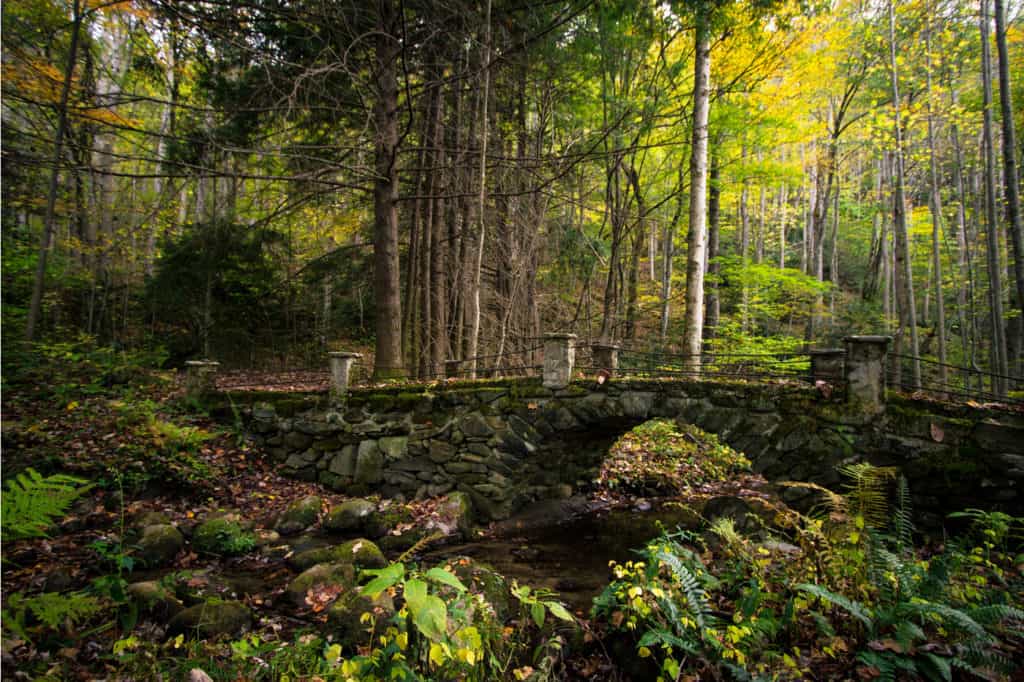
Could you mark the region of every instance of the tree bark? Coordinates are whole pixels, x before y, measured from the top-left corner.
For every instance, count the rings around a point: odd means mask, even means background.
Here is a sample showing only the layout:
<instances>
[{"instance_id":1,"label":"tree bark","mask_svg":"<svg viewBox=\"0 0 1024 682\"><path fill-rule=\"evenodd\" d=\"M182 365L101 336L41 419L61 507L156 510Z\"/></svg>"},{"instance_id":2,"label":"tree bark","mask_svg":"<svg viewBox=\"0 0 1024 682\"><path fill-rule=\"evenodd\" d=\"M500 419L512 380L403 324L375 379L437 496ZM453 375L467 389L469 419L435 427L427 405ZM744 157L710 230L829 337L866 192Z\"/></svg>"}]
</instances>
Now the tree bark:
<instances>
[{"instance_id":1,"label":"tree bark","mask_svg":"<svg viewBox=\"0 0 1024 682\"><path fill-rule=\"evenodd\" d=\"M896 56L895 15L894 0L888 0L891 82L893 101L895 148L894 155L894 188L893 209L896 244L897 278L902 280L897 289L901 328L909 332L912 358L913 386L916 391L921 388L921 366L918 357L919 352L916 305L913 287L912 259L909 246L909 237L905 214L904 169L898 70Z\"/></svg>"},{"instance_id":2,"label":"tree bark","mask_svg":"<svg viewBox=\"0 0 1024 682\"><path fill-rule=\"evenodd\" d=\"M400 47L393 33L398 16L392 0L378 0L375 44L376 96L373 107L376 130L374 201L374 288L376 313L375 328L376 333L374 378L379 379L404 375L402 351L400 280L399 269L397 203L398 193L397 154L398 144L398 98L397 63Z\"/></svg>"},{"instance_id":3,"label":"tree bark","mask_svg":"<svg viewBox=\"0 0 1024 682\"><path fill-rule=\"evenodd\" d=\"M481 318L481 273L486 232L485 215L487 164L487 150L489 127L489 106L491 43L491 17L492 1L487 0L485 16L483 55L481 62L483 74L481 109L481 138L479 164L479 184L477 214L477 227L472 271L470 275L470 290L468 294L468 313L470 325L466 347L469 365L469 378L473 379L477 378L477 360Z\"/></svg>"},{"instance_id":4,"label":"tree bark","mask_svg":"<svg viewBox=\"0 0 1024 682\"><path fill-rule=\"evenodd\" d=\"M982 45L983 117L983 142L985 162L985 209L987 221L987 257L988 263L992 338L993 378L992 382L993 390L997 395L1005 395L1007 387L1003 377L1008 373L1008 362L1002 304L1002 282L1000 268L998 226L996 211L995 154L993 141L991 63L989 31L988 0L981 0L980 30Z\"/></svg>"},{"instance_id":5,"label":"tree bark","mask_svg":"<svg viewBox=\"0 0 1024 682\"><path fill-rule=\"evenodd\" d=\"M57 108L58 118L54 141L53 163L50 175L43 228L32 293L27 317L25 337L28 342L34 341L37 326L41 316L42 299L44 290L47 259L54 229L59 172L63 151L65 137L68 125L67 107L73 80L74 70L77 56L82 20L80 0L73 0L71 35L60 98Z\"/></svg>"},{"instance_id":6,"label":"tree bark","mask_svg":"<svg viewBox=\"0 0 1024 682\"><path fill-rule=\"evenodd\" d=\"M939 380L944 388L948 382L946 325L943 295L943 276L940 246L940 238L942 219L942 208L935 149L935 138L934 133L932 75L930 50L931 46L930 27L926 31L926 75L928 99L927 104L927 135L929 150L929 167L931 187L932 237L932 266L933 288L936 304L936 325L938 346Z\"/></svg>"},{"instance_id":7,"label":"tree bark","mask_svg":"<svg viewBox=\"0 0 1024 682\"><path fill-rule=\"evenodd\" d=\"M721 194L719 165L717 153L711 152L708 191L708 207L707 214L708 226L706 271L711 277L706 285L705 308L705 339L715 338L720 318L720 284L717 279L720 271L720 264L715 260L720 254L720 198Z\"/></svg>"},{"instance_id":8,"label":"tree bark","mask_svg":"<svg viewBox=\"0 0 1024 682\"><path fill-rule=\"evenodd\" d=\"M686 369L693 373L700 374L704 313L703 306L706 251L707 166L710 93L710 31L708 9L703 9L697 14L694 67L693 115L690 175L691 184L687 255L687 281L685 324L683 343Z\"/></svg>"},{"instance_id":9,"label":"tree bark","mask_svg":"<svg viewBox=\"0 0 1024 682\"><path fill-rule=\"evenodd\" d=\"M1019 152L1016 142L1014 115L1009 70L1009 60L1006 41L1005 10L1003 0L994 0L997 51L998 55L998 72L1002 125L1002 137L1004 172L1004 198L1007 220L1013 251L1017 299L1020 315L1018 322L1024 322L1024 237L1022 233L1017 156Z\"/></svg>"}]
</instances>

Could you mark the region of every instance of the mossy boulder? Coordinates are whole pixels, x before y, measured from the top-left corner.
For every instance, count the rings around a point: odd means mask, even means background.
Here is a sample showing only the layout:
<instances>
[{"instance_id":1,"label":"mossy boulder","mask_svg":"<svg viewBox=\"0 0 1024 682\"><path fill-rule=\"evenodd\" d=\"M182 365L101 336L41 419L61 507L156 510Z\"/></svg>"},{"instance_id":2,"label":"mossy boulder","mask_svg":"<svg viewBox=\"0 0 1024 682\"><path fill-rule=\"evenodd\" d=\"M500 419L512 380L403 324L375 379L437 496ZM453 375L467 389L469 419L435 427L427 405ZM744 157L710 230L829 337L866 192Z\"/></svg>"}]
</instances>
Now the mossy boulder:
<instances>
[{"instance_id":1,"label":"mossy boulder","mask_svg":"<svg viewBox=\"0 0 1024 682\"><path fill-rule=\"evenodd\" d=\"M193 533L192 542L195 549L201 552L227 556L242 555L256 548L256 538L247 528L243 521L234 514L215 516L206 520L198 526Z\"/></svg>"},{"instance_id":2,"label":"mossy boulder","mask_svg":"<svg viewBox=\"0 0 1024 682\"><path fill-rule=\"evenodd\" d=\"M151 567L165 565L172 562L185 543L181 533L175 526L168 524L147 525L143 530L142 534L137 543L136 557L145 565Z\"/></svg>"},{"instance_id":3,"label":"mossy boulder","mask_svg":"<svg viewBox=\"0 0 1024 682\"><path fill-rule=\"evenodd\" d=\"M372 625L362 621L363 615L369 613L373 615L374 621L378 624L390 618L395 612L394 602L386 591L378 595L376 599L371 600L354 589L343 594L327 609L328 625L335 641L345 649L352 650L357 646L366 642Z\"/></svg>"},{"instance_id":4,"label":"mossy boulder","mask_svg":"<svg viewBox=\"0 0 1024 682\"><path fill-rule=\"evenodd\" d=\"M288 564L296 570L305 570L317 564L338 562L349 563L360 568L383 568L388 562L377 545L368 539L356 539L339 545L311 549L294 554L288 560Z\"/></svg>"},{"instance_id":5,"label":"mossy boulder","mask_svg":"<svg viewBox=\"0 0 1024 682\"><path fill-rule=\"evenodd\" d=\"M133 583L127 586L126 591L129 597L138 608L139 612L161 620L166 620L172 618L181 612L185 610L185 604L174 594L172 590L157 581L144 581Z\"/></svg>"},{"instance_id":6,"label":"mossy boulder","mask_svg":"<svg viewBox=\"0 0 1024 682\"><path fill-rule=\"evenodd\" d=\"M397 504L372 513L364 520L364 529L368 538L377 539L388 535L401 526L412 523L414 519L412 512L405 506Z\"/></svg>"},{"instance_id":7,"label":"mossy boulder","mask_svg":"<svg viewBox=\"0 0 1024 682\"><path fill-rule=\"evenodd\" d=\"M348 532L357 532L362 530L370 516L376 511L376 505L368 500L359 498L354 498L346 501L331 509L323 523L323 528L328 531L341 533Z\"/></svg>"},{"instance_id":8,"label":"mossy boulder","mask_svg":"<svg viewBox=\"0 0 1024 682\"><path fill-rule=\"evenodd\" d=\"M438 565L456 575L473 593L482 595L484 599L493 609L498 620L502 622L510 616L511 594L508 582L504 577L485 564L476 562L467 557L456 557Z\"/></svg>"},{"instance_id":9,"label":"mossy boulder","mask_svg":"<svg viewBox=\"0 0 1024 682\"><path fill-rule=\"evenodd\" d=\"M132 521L132 525L136 528L143 529L149 526L157 525L170 524L172 519L165 513L157 511L147 511L137 514Z\"/></svg>"},{"instance_id":10,"label":"mossy boulder","mask_svg":"<svg viewBox=\"0 0 1024 682\"><path fill-rule=\"evenodd\" d=\"M182 571L164 578L162 582L168 586L181 601L190 606L212 600L235 600L242 596L239 592L235 584L220 574L210 570L200 570L196 571Z\"/></svg>"},{"instance_id":11,"label":"mossy boulder","mask_svg":"<svg viewBox=\"0 0 1024 682\"><path fill-rule=\"evenodd\" d=\"M438 514L439 520L435 521L433 525L447 534L456 532L464 538L468 538L472 536L473 516L473 508L470 496L464 492L456 491L448 494L438 507Z\"/></svg>"},{"instance_id":12,"label":"mossy boulder","mask_svg":"<svg viewBox=\"0 0 1024 682\"><path fill-rule=\"evenodd\" d=\"M210 639L222 636L236 636L250 628L252 624L252 615L247 607L240 602L212 600L186 609L173 618L168 625L168 635L172 636L182 634L202 639Z\"/></svg>"},{"instance_id":13,"label":"mossy boulder","mask_svg":"<svg viewBox=\"0 0 1024 682\"><path fill-rule=\"evenodd\" d=\"M301 609L307 606L306 597L310 590L338 589L342 592L354 589L356 571L354 566L350 563L337 562L318 564L311 567L300 574L287 586L285 593L290 602Z\"/></svg>"},{"instance_id":14,"label":"mossy boulder","mask_svg":"<svg viewBox=\"0 0 1024 682\"><path fill-rule=\"evenodd\" d=\"M317 521L324 501L319 496L311 495L291 503L279 517L275 525L275 530L282 535L293 535L301 532L312 525Z\"/></svg>"}]
</instances>

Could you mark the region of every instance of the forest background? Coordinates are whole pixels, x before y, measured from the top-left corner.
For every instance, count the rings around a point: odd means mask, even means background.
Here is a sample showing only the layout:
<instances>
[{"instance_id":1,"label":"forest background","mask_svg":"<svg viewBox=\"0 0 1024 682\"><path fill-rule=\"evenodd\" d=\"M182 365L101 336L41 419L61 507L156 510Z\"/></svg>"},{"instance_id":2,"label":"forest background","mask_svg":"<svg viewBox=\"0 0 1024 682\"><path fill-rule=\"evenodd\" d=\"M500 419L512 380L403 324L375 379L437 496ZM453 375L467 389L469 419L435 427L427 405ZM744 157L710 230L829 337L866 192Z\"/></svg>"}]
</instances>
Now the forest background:
<instances>
[{"instance_id":1,"label":"forest background","mask_svg":"<svg viewBox=\"0 0 1024 682\"><path fill-rule=\"evenodd\" d=\"M169 365L202 356L243 368L322 367L326 350L364 349L377 377L439 377L447 359L465 359L467 369L540 365L538 338L552 331L694 358L701 353L784 352L835 345L849 333L893 333L900 381L912 387L928 381L1004 394L1016 388L1024 354L1024 259L1019 201L1020 131L1024 84L1013 66L1024 62L1019 3L952 0L837 0L812 4L780 0L564 0L204 1L11 0L3 4L3 344L86 336L117 348L162 349ZM992 372L984 383L940 363Z\"/></svg>"}]
</instances>

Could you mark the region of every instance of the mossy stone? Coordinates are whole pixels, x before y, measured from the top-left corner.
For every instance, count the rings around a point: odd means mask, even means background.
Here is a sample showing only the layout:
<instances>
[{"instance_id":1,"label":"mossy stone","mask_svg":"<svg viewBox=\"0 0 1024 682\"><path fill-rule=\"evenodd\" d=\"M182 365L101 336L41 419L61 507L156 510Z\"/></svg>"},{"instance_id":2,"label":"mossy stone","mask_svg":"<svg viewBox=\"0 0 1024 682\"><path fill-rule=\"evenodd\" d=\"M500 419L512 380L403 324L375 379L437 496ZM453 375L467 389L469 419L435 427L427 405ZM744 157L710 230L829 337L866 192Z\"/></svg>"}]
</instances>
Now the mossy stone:
<instances>
[{"instance_id":1,"label":"mossy stone","mask_svg":"<svg viewBox=\"0 0 1024 682\"><path fill-rule=\"evenodd\" d=\"M168 524L156 524L145 527L141 536L137 543L138 548L137 555L143 564L151 567L165 565L172 562L185 543L181 533L175 526Z\"/></svg>"},{"instance_id":2,"label":"mossy stone","mask_svg":"<svg viewBox=\"0 0 1024 682\"><path fill-rule=\"evenodd\" d=\"M310 495L291 504L278 518L275 528L281 535L293 535L301 532L315 523L323 506L323 500L319 496Z\"/></svg>"},{"instance_id":3,"label":"mossy stone","mask_svg":"<svg viewBox=\"0 0 1024 682\"><path fill-rule=\"evenodd\" d=\"M389 619L395 612L394 602L386 590L372 600L361 594L356 589L341 595L327 610L328 625L336 643L340 644L345 650L353 650L356 646L366 643L372 625L363 622L363 614L372 613L377 624Z\"/></svg>"},{"instance_id":4,"label":"mossy stone","mask_svg":"<svg viewBox=\"0 0 1024 682\"><path fill-rule=\"evenodd\" d=\"M144 581L130 584L126 588L127 594L137 606L140 612L164 620L172 618L185 609L184 604L172 591L157 581Z\"/></svg>"},{"instance_id":5,"label":"mossy stone","mask_svg":"<svg viewBox=\"0 0 1024 682\"><path fill-rule=\"evenodd\" d=\"M376 509L376 504L361 498L347 500L331 510L323 522L323 529L334 532L348 532L361 530L369 517Z\"/></svg>"},{"instance_id":6,"label":"mossy stone","mask_svg":"<svg viewBox=\"0 0 1024 682\"><path fill-rule=\"evenodd\" d=\"M318 564L333 563L349 563L360 568L383 568L388 562L377 545L368 539L356 539L339 545L316 548L297 553L287 560L288 564L297 570L306 570Z\"/></svg>"},{"instance_id":7,"label":"mossy stone","mask_svg":"<svg viewBox=\"0 0 1024 682\"><path fill-rule=\"evenodd\" d=\"M300 608L307 606L306 601L307 592L315 588L330 588L339 587L343 591L351 589L355 586L355 567L350 563L323 563L312 566L300 574L287 586L285 593L291 603Z\"/></svg>"},{"instance_id":8,"label":"mossy stone","mask_svg":"<svg viewBox=\"0 0 1024 682\"><path fill-rule=\"evenodd\" d=\"M186 609L172 618L168 626L168 635L184 634L202 639L210 639L220 636L235 636L252 626L252 616L248 608L240 602L212 600Z\"/></svg>"},{"instance_id":9,"label":"mossy stone","mask_svg":"<svg viewBox=\"0 0 1024 682\"><path fill-rule=\"evenodd\" d=\"M205 521L195 529L192 539L193 547L201 552L229 556L245 554L255 548L256 542L254 535L245 528L242 522L232 515L216 517Z\"/></svg>"}]
</instances>

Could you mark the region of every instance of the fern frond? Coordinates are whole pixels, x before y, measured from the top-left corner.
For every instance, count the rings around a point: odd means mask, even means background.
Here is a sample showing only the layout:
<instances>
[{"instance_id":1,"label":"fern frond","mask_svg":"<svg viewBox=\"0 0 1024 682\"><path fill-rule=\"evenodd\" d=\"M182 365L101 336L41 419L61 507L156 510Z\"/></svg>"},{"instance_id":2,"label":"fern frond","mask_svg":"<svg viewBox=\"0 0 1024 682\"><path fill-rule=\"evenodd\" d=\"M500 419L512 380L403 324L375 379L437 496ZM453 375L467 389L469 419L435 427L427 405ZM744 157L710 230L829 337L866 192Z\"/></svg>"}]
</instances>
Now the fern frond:
<instances>
[{"instance_id":1,"label":"fern frond","mask_svg":"<svg viewBox=\"0 0 1024 682\"><path fill-rule=\"evenodd\" d=\"M821 494L823 501L822 505L827 512L845 516L849 511L847 499L843 496L816 483L797 481L781 481L779 485L792 488L797 488L811 490Z\"/></svg>"},{"instance_id":2,"label":"fern frond","mask_svg":"<svg viewBox=\"0 0 1024 682\"><path fill-rule=\"evenodd\" d=\"M894 515L894 532L898 545L898 549L902 552L913 547L912 537L914 530L912 519L913 514L908 484L906 478L900 474L897 484L897 503Z\"/></svg>"},{"instance_id":3,"label":"fern frond","mask_svg":"<svg viewBox=\"0 0 1024 682\"><path fill-rule=\"evenodd\" d=\"M92 486L82 479L61 474L44 477L33 469L29 468L7 483L7 489L0 498L0 534L5 541L36 537L45 537L47 528L57 519L63 516L74 501Z\"/></svg>"},{"instance_id":4,"label":"fern frond","mask_svg":"<svg viewBox=\"0 0 1024 682\"><path fill-rule=\"evenodd\" d=\"M797 589L842 609L860 621L868 631L873 630L873 616L867 607L840 594L835 593L819 585L806 583L797 585Z\"/></svg>"},{"instance_id":5,"label":"fern frond","mask_svg":"<svg viewBox=\"0 0 1024 682\"><path fill-rule=\"evenodd\" d=\"M702 630L707 626L711 610L707 595L695 574L676 556L670 552L660 551L655 555L657 559L668 566L686 599L694 619Z\"/></svg>"},{"instance_id":6,"label":"fern frond","mask_svg":"<svg viewBox=\"0 0 1024 682\"><path fill-rule=\"evenodd\" d=\"M890 481L896 479L899 470L894 467L877 467L866 462L861 462L838 467L839 473L849 479L844 485L851 510L863 517L868 524L882 530L888 526L888 486Z\"/></svg>"}]
</instances>

